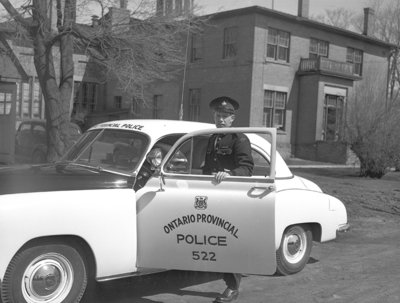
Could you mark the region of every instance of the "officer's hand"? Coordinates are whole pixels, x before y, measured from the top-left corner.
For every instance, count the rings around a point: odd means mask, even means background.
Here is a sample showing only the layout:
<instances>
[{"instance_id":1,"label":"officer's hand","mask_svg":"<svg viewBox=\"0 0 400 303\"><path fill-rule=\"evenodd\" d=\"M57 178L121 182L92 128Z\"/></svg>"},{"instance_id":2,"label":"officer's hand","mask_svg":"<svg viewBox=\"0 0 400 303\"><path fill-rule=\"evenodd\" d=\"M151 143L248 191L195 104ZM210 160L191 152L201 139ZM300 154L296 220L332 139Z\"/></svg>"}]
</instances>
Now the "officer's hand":
<instances>
[{"instance_id":1,"label":"officer's hand","mask_svg":"<svg viewBox=\"0 0 400 303\"><path fill-rule=\"evenodd\" d=\"M215 180L217 184L221 182L224 179L229 176L231 175L227 172L221 171L219 173L218 171L215 175Z\"/></svg>"}]
</instances>

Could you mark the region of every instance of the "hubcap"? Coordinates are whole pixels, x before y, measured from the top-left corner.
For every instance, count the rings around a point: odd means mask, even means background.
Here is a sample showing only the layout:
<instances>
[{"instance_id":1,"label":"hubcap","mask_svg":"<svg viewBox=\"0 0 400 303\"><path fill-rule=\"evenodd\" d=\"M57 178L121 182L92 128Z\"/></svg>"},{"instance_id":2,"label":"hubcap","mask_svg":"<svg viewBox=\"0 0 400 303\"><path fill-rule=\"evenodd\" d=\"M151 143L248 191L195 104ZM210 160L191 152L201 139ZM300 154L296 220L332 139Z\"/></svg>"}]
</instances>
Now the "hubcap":
<instances>
[{"instance_id":1,"label":"hubcap","mask_svg":"<svg viewBox=\"0 0 400 303\"><path fill-rule=\"evenodd\" d=\"M306 235L304 231L299 227L295 227L288 232L285 236L284 241L284 252L285 258L288 262L293 264L299 262L303 257L305 253L307 244L306 239Z\"/></svg>"},{"instance_id":2,"label":"hubcap","mask_svg":"<svg viewBox=\"0 0 400 303\"><path fill-rule=\"evenodd\" d=\"M62 255L55 253L48 253L38 257L31 262L25 270L22 282L22 292L25 299L28 303L50 302L53 303L61 303L69 293L73 283L73 269L71 263Z\"/></svg>"}]
</instances>

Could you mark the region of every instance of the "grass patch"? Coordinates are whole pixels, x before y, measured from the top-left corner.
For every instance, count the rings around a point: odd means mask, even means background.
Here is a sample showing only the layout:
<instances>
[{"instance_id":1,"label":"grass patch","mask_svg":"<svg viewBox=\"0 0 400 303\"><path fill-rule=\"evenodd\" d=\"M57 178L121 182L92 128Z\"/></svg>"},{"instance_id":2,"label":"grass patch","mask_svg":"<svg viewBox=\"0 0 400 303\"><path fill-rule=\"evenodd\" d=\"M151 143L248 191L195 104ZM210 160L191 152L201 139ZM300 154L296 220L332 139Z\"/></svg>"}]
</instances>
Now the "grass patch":
<instances>
[{"instance_id":1,"label":"grass patch","mask_svg":"<svg viewBox=\"0 0 400 303\"><path fill-rule=\"evenodd\" d=\"M303 177L312 181L319 185L325 193L329 194L338 198L345 204L348 212L349 218L353 217L367 217L377 215L391 215L400 216L400 172L390 172L381 179L375 179L358 176L358 169L354 168L292 168L292 172L297 175Z\"/></svg>"}]
</instances>

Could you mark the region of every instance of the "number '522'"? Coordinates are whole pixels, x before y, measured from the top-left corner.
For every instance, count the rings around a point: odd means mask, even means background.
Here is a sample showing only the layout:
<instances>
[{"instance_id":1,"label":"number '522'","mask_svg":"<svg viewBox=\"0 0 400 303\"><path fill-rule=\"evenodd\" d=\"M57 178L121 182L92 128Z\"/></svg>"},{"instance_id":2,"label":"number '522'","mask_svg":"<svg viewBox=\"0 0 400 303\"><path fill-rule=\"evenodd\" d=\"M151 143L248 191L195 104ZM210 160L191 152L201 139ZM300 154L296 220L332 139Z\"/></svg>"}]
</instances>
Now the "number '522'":
<instances>
[{"instance_id":1,"label":"number '522'","mask_svg":"<svg viewBox=\"0 0 400 303\"><path fill-rule=\"evenodd\" d=\"M195 260L212 261L216 261L216 254L213 252L196 251L192 251L192 259Z\"/></svg>"}]
</instances>

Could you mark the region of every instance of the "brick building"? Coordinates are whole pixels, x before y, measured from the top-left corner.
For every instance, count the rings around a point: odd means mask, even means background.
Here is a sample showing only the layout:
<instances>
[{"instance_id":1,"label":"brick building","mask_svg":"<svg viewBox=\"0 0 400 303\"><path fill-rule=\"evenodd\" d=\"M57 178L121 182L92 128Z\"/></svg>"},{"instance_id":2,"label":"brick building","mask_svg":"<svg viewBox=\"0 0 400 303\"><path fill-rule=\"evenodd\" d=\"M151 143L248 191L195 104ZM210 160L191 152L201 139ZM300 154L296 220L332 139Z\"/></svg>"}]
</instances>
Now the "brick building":
<instances>
[{"instance_id":1,"label":"brick building","mask_svg":"<svg viewBox=\"0 0 400 303\"><path fill-rule=\"evenodd\" d=\"M390 52L392 45L379 41L370 35L374 14L371 9L365 9L365 20L364 33L360 34L314 21L308 18L309 0L299 0L298 16L296 16L256 6L208 15L210 24L201 35L191 35L188 63L185 76L183 98L184 120L212 121L207 102L215 97L225 95L235 98L242 104L237 119L236 126L261 126L276 127L279 133L278 142L280 150L286 157L293 156L307 159L340 163L345 163L348 159L348 149L342 142L347 104L352 101L358 85L364 81L368 81L366 75L372 72L375 76L374 82L379 82L382 87L386 87ZM173 99L180 99L181 90L174 96L170 87L179 87L180 78L174 83L159 85L156 94L163 97L170 108Z\"/></svg>"},{"instance_id":2,"label":"brick building","mask_svg":"<svg viewBox=\"0 0 400 303\"><path fill-rule=\"evenodd\" d=\"M76 92L70 107L86 116L87 126L106 120L124 118L150 118L179 119L211 122L212 118L208 106L209 101L218 96L228 95L238 100L242 106L236 120L236 126L264 126L277 128L279 148L283 155L315 160L343 163L347 161L347 148L342 142L347 104L351 103L358 85L367 79L366 74L376 75L374 81L386 88L387 82L388 62L392 46L370 36L374 16L372 10L366 8L364 32L360 34L313 21L308 18L309 0L299 0L298 16L256 6L217 13L207 16L209 25L205 27L203 33L188 36L187 62L184 73L173 81L153 84L144 92L145 102L139 102L118 88L118 83L111 81L105 83L98 77L99 73L88 72L88 59L76 54ZM9 107L10 113L18 119L35 117L44 118L43 105L34 70L25 60L31 60L29 49L13 46L3 38L0 43L4 48L12 48L12 57L1 56L2 64L8 67L0 72L0 104L7 112L10 97L17 107ZM157 0L157 14L175 17L192 12L193 0ZM120 6L111 8L109 16L118 20L130 15L124 0ZM0 123L8 123L6 116L0 112Z\"/></svg>"}]
</instances>

